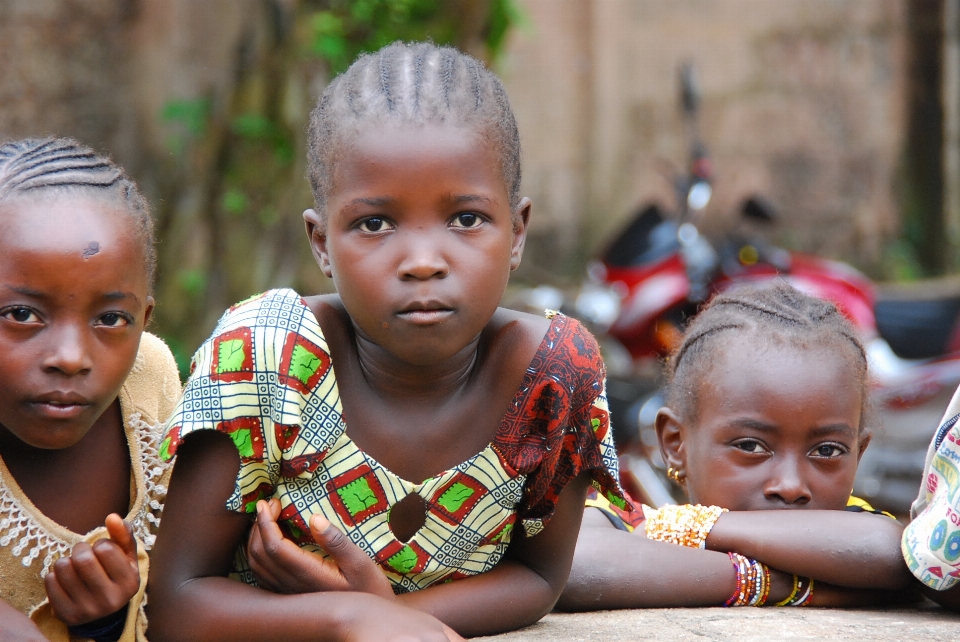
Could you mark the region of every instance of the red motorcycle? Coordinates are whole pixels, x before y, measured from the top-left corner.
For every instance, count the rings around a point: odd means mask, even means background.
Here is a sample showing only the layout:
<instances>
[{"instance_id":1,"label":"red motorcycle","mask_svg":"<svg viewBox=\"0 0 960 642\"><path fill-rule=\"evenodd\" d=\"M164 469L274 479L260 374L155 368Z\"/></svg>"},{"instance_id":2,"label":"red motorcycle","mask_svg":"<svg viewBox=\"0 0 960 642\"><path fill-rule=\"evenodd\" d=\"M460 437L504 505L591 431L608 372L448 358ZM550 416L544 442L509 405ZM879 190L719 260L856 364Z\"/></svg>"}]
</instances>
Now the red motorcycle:
<instances>
[{"instance_id":1,"label":"red motorcycle","mask_svg":"<svg viewBox=\"0 0 960 642\"><path fill-rule=\"evenodd\" d=\"M783 249L767 242L761 229L775 222L773 210L762 198L752 197L743 203L739 228L716 242L700 233L697 223L711 196L711 165L697 128L698 94L691 66L681 70L682 102L686 127L692 141L689 171L674 179L680 211L670 217L656 204L643 208L598 258L588 266L588 278L570 311L590 325L601 341L610 375L608 392L616 438L624 458L625 483L644 501L658 505L674 500L678 490L665 479L652 421L664 401L656 381L663 358L677 345L686 323L709 297L736 284L782 279L803 292L832 301L860 329L868 349L876 400L884 424L861 460L855 492L888 510L905 513L919 486L926 448L954 389L960 382L960 286L935 292L922 285L892 295L881 293L867 277L847 264Z\"/></svg>"}]
</instances>

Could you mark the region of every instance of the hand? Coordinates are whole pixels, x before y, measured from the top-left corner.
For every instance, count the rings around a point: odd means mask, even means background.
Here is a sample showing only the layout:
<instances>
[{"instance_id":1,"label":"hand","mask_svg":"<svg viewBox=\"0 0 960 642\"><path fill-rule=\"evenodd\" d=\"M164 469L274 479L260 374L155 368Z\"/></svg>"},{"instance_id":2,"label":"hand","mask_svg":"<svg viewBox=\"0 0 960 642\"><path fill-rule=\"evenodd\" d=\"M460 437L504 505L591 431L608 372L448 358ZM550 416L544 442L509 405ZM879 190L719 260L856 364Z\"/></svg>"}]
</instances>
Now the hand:
<instances>
[{"instance_id":1,"label":"hand","mask_svg":"<svg viewBox=\"0 0 960 642\"><path fill-rule=\"evenodd\" d=\"M137 545L131 525L114 513L107 517L105 524L110 537L96 541L92 546L83 541L74 546L71 556L58 559L45 579L46 591L54 612L60 620L70 626L88 623L116 612L126 605L139 589L140 579L137 555Z\"/></svg>"},{"instance_id":2,"label":"hand","mask_svg":"<svg viewBox=\"0 0 960 642\"><path fill-rule=\"evenodd\" d=\"M344 642L365 642L369 640L382 640L386 642L464 642L464 639L449 627L426 613L400 605L397 601L386 602L372 596L363 596L353 617L349 618L345 626Z\"/></svg>"},{"instance_id":3,"label":"hand","mask_svg":"<svg viewBox=\"0 0 960 642\"><path fill-rule=\"evenodd\" d=\"M250 532L248 543L248 557L250 565L260 586L278 593L302 593L332 591L357 591L370 593L391 601L395 599L391 586L380 567L338 529L321 515L314 515L310 521L310 531L314 541L330 555L330 560L305 550L284 537L277 523L281 510L279 499L257 503L257 520Z\"/></svg>"},{"instance_id":4,"label":"hand","mask_svg":"<svg viewBox=\"0 0 960 642\"><path fill-rule=\"evenodd\" d=\"M13 608L6 602L0 599L0 642L48 642L38 628L27 616Z\"/></svg>"}]
</instances>

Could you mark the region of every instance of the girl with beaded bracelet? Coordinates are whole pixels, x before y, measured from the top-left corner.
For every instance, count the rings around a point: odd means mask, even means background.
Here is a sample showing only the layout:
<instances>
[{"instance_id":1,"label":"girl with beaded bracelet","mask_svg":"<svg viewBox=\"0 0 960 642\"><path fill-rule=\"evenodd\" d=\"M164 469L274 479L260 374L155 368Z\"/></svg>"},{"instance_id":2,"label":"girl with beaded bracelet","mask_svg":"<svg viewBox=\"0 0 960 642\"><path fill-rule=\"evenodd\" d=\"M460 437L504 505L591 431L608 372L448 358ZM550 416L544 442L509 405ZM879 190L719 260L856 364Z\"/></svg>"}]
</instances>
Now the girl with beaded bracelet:
<instances>
[{"instance_id":1,"label":"girl with beaded bracelet","mask_svg":"<svg viewBox=\"0 0 960 642\"><path fill-rule=\"evenodd\" d=\"M853 606L913 595L909 573L898 552L902 525L850 496L859 459L869 442L867 359L854 329L832 304L805 295L782 283L772 287L738 289L715 297L691 324L667 365L670 382L667 405L657 415L656 426L661 451L673 480L683 487L692 504L627 512L594 495L586 504L602 510L586 510L571 575L559 606L568 610L673 606L744 605L792 605Z\"/></svg>"}]
</instances>

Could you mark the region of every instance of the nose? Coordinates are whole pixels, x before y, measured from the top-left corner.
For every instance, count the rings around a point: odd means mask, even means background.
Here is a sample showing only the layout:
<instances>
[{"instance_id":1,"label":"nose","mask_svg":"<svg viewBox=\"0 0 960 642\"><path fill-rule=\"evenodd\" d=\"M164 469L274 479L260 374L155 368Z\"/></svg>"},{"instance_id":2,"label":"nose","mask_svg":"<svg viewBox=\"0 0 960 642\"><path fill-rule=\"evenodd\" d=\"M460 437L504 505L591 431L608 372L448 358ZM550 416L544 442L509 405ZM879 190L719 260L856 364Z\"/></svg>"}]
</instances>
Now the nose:
<instances>
[{"instance_id":1,"label":"nose","mask_svg":"<svg viewBox=\"0 0 960 642\"><path fill-rule=\"evenodd\" d=\"M802 506L810 502L812 498L812 494L806 480L801 467L794 457L782 456L768 480L764 490L765 496L768 500L782 504Z\"/></svg>"},{"instance_id":2,"label":"nose","mask_svg":"<svg viewBox=\"0 0 960 642\"><path fill-rule=\"evenodd\" d=\"M84 333L82 329L70 324L64 324L58 331L52 332L47 335L49 350L43 362L44 369L49 372L57 372L67 376L73 376L89 372L92 367L92 355L84 339Z\"/></svg>"},{"instance_id":3,"label":"nose","mask_svg":"<svg viewBox=\"0 0 960 642\"><path fill-rule=\"evenodd\" d=\"M424 230L416 230L409 233L403 247L403 255L398 267L398 277L402 280L427 280L435 278L443 278L447 276L450 268L445 252L441 238Z\"/></svg>"}]
</instances>

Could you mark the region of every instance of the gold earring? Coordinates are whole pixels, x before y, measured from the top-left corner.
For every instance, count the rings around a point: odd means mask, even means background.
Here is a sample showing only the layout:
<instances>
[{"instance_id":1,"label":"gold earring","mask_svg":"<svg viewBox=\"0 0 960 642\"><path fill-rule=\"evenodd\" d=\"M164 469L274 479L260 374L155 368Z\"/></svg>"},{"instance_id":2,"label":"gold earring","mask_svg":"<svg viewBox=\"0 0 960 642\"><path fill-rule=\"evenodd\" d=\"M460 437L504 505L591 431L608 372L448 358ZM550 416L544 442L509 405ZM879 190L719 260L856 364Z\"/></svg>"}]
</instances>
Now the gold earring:
<instances>
[{"instance_id":1,"label":"gold earring","mask_svg":"<svg viewBox=\"0 0 960 642\"><path fill-rule=\"evenodd\" d=\"M685 475L679 470L672 467L668 467L667 473L667 477L679 485L682 485L685 479Z\"/></svg>"}]
</instances>

